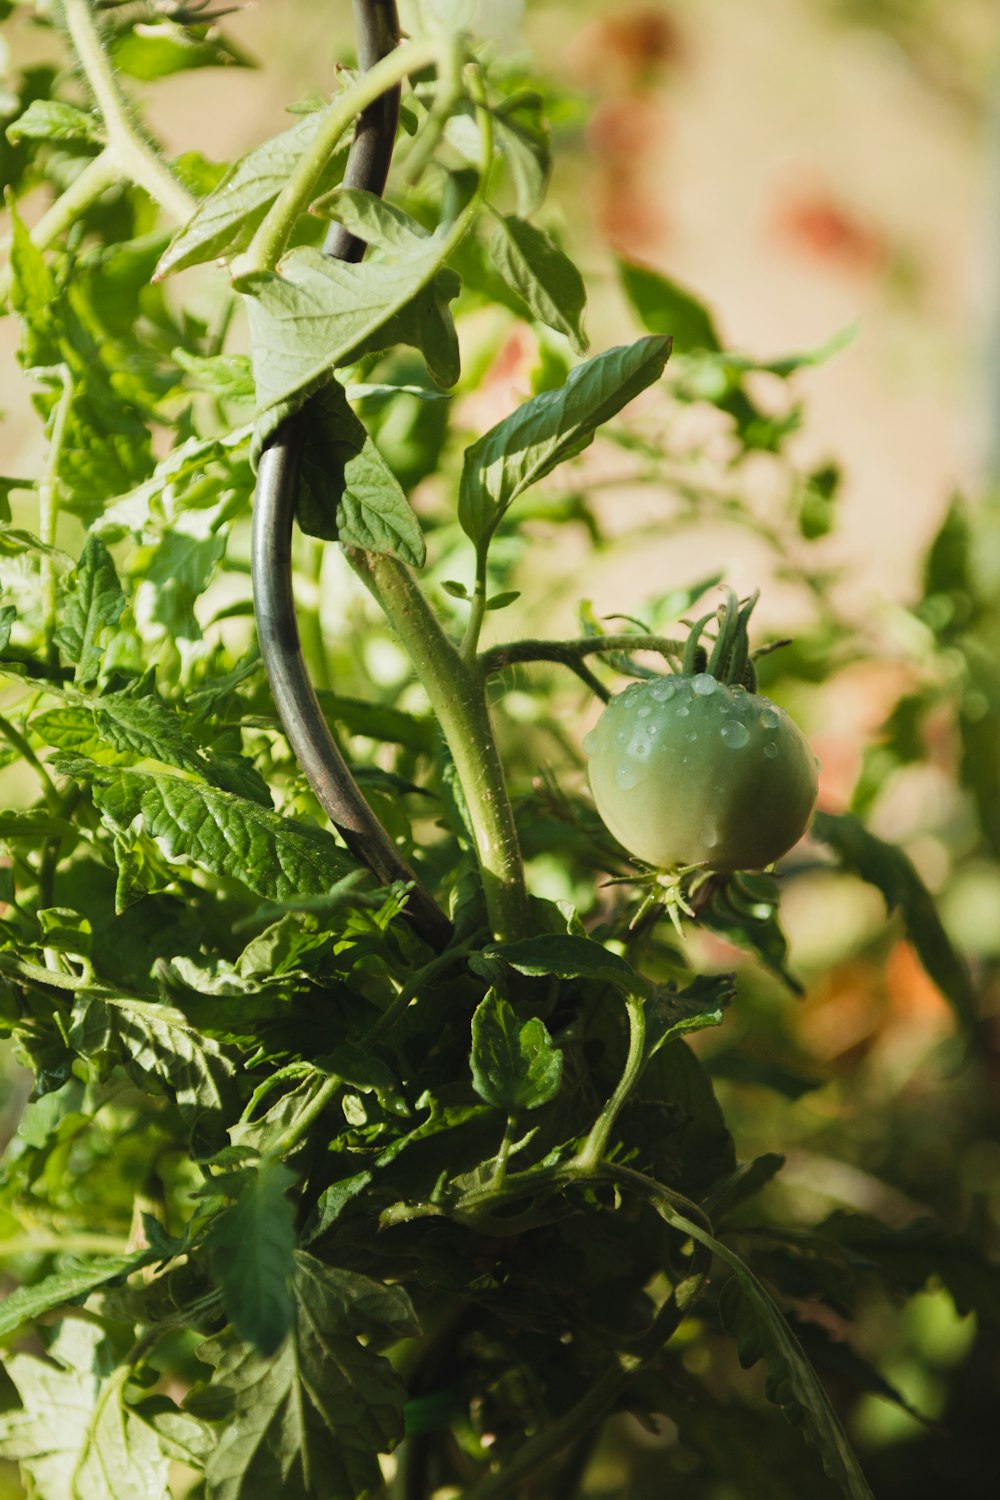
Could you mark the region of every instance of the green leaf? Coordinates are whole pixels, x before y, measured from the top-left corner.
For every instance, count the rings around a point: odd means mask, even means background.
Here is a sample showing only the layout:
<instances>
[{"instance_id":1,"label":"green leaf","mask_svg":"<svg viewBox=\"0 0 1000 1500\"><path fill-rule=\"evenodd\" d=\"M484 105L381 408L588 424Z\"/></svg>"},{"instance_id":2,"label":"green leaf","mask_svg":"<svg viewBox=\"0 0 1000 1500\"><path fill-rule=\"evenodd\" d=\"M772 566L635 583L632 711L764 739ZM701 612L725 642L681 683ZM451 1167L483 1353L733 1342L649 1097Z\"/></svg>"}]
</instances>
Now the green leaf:
<instances>
[{"instance_id":1,"label":"green leaf","mask_svg":"<svg viewBox=\"0 0 1000 1500\"><path fill-rule=\"evenodd\" d=\"M813 818L812 836L832 849L842 867L879 889L890 912L899 909L908 938L928 974L952 1006L960 1022L967 1027L974 1023L978 1009L976 992L969 971L944 930L933 899L905 852L878 839L854 815L817 812Z\"/></svg>"},{"instance_id":2,"label":"green leaf","mask_svg":"<svg viewBox=\"0 0 1000 1500\"><path fill-rule=\"evenodd\" d=\"M290 128L255 148L227 171L213 191L203 199L187 223L172 240L157 265L154 278L158 280L187 267L236 254L248 246L255 231L325 120L322 110L300 116ZM328 179L341 171L348 146L346 141L331 160Z\"/></svg>"},{"instance_id":3,"label":"green leaf","mask_svg":"<svg viewBox=\"0 0 1000 1500\"><path fill-rule=\"evenodd\" d=\"M18 1461L31 1480L38 1500L125 1500L169 1500L168 1461L155 1432L125 1400L124 1389L132 1370L121 1366L105 1381L93 1370L103 1330L79 1324L65 1328L50 1352L56 1363L27 1354L16 1354L5 1365L24 1406L0 1415L0 1444L5 1456Z\"/></svg>"},{"instance_id":4,"label":"green leaf","mask_svg":"<svg viewBox=\"0 0 1000 1500\"><path fill-rule=\"evenodd\" d=\"M107 629L117 623L124 609L125 601L113 560L106 546L98 537L91 535L87 540L78 565L69 582L62 610L62 623L56 633L56 643L75 667L75 681L79 684L89 684L96 680L101 668Z\"/></svg>"},{"instance_id":5,"label":"green leaf","mask_svg":"<svg viewBox=\"0 0 1000 1500\"><path fill-rule=\"evenodd\" d=\"M254 66L246 55L217 33L214 28L183 26L167 18L134 25L117 38L111 50L116 67L133 77L146 81L197 68L224 66Z\"/></svg>"},{"instance_id":6,"label":"green leaf","mask_svg":"<svg viewBox=\"0 0 1000 1500\"><path fill-rule=\"evenodd\" d=\"M549 142L544 116L544 103L538 94L531 90L524 90L498 102L492 109L495 136L500 150L507 162L516 192L518 212L523 218L536 211L544 197L551 169Z\"/></svg>"},{"instance_id":7,"label":"green leaf","mask_svg":"<svg viewBox=\"0 0 1000 1500\"><path fill-rule=\"evenodd\" d=\"M766 1394L816 1447L827 1474L851 1500L874 1500L850 1443L828 1397L780 1308L742 1259L726 1245L675 1208L662 1193L651 1201L664 1220L711 1250L733 1273L720 1298L720 1310L726 1325L736 1338L740 1363L746 1368L764 1357L768 1366Z\"/></svg>"},{"instance_id":8,"label":"green leaf","mask_svg":"<svg viewBox=\"0 0 1000 1500\"><path fill-rule=\"evenodd\" d=\"M190 383L197 388L211 393L221 399L252 403L255 399L255 388L250 359L243 354L222 354L210 356L201 356L179 347L172 351L173 360L190 376Z\"/></svg>"},{"instance_id":9,"label":"green leaf","mask_svg":"<svg viewBox=\"0 0 1000 1500\"><path fill-rule=\"evenodd\" d=\"M115 829L126 835L137 818L171 861L195 864L215 875L236 879L265 899L280 901L297 896L321 896L353 868L353 862L330 834L318 828L294 822L247 799L173 775L107 768L81 756L59 755L52 762L61 773L94 785L94 801Z\"/></svg>"},{"instance_id":10,"label":"green leaf","mask_svg":"<svg viewBox=\"0 0 1000 1500\"><path fill-rule=\"evenodd\" d=\"M582 277L574 264L547 234L515 215L499 216L497 230L490 243L490 253L495 266L509 286L526 304L535 318L568 338L575 352L582 355L589 345L581 323L586 304L586 293Z\"/></svg>"},{"instance_id":11,"label":"green leaf","mask_svg":"<svg viewBox=\"0 0 1000 1500\"><path fill-rule=\"evenodd\" d=\"M36 914L42 936L44 947L82 957L90 957L93 945L93 934L90 920L75 910L59 907L38 909Z\"/></svg>"},{"instance_id":12,"label":"green leaf","mask_svg":"<svg viewBox=\"0 0 1000 1500\"><path fill-rule=\"evenodd\" d=\"M261 272L242 277L237 289L246 296L259 412L265 414L287 402L297 403L324 383L334 368L356 359L362 350L388 347L397 342L413 342L425 352L434 375L453 373L433 357L442 340L438 324L459 288L455 274L440 270L449 248L447 235L414 237L407 252L382 252L382 257L355 264L332 260L309 246L291 251L282 259L280 273ZM266 416L256 438L259 445L275 423Z\"/></svg>"},{"instance_id":13,"label":"green leaf","mask_svg":"<svg viewBox=\"0 0 1000 1500\"><path fill-rule=\"evenodd\" d=\"M508 1002L491 989L475 1011L472 1021L472 1048L470 1060L474 1090L485 1102L511 1116L544 1105L558 1093L562 1074L562 1054L554 1045L544 1024L537 1016L521 1023Z\"/></svg>"},{"instance_id":14,"label":"green leaf","mask_svg":"<svg viewBox=\"0 0 1000 1500\"><path fill-rule=\"evenodd\" d=\"M721 353L722 347L710 313L697 298L660 273L620 259L617 264L620 281L626 296L641 325L650 333L672 335L677 354L685 354L694 349Z\"/></svg>"},{"instance_id":15,"label":"green leaf","mask_svg":"<svg viewBox=\"0 0 1000 1500\"><path fill-rule=\"evenodd\" d=\"M726 1009L735 995L735 977L729 974L714 976L700 976L681 992L659 986L648 999L645 1006L645 1032L644 1059L648 1061L664 1046L684 1035L722 1024Z\"/></svg>"},{"instance_id":16,"label":"green leaf","mask_svg":"<svg viewBox=\"0 0 1000 1500\"><path fill-rule=\"evenodd\" d=\"M306 405L303 419L305 431L302 456L299 518L302 529L311 535L395 557L412 566L421 568L427 555L419 524L404 492L359 419L352 413L341 386L332 380Z\"/></svg>"},{"instance_id":17,"label":"green leaf","mask_svg":"<svg viewBox=\"0 0 1000 1500\"><path fill-rule=\"evenodd\" d=\"M351 1500L382 1487L377 1454L391 1450L402 1439L405 1386L372 1344L414 1335L419 1332L407 1294L399 1287L385 1287L359 1274L328 1267L304 1252L297 1252L294 1288L296 1320L292 1334L271 1359L225 1338L213 1340L199 1350L199 1357L216 1367L211 1388L233 1401L233 1414L207 1464L208 1491L213 1500L257 1500L264 1493L280 1494L283 1500Z\"/></svg>"},{"instance_id":18,"label":"green leaf","mask_svg":"<svg viewBox=\"0 0 1000 1500\"><path fill-rule=\"evenodd\" d=\"M226 1311L238 1335L265 1356L273 1355L291 1330L295 1315L291 1289L295 1268L295 1207L287 1195L296 1175L278 1160L266 1157L227 1180L227 1192L236 1191L236 1202L213 1221L207 1241L214 1279L221 1288Z\"/></svg>"},{"instance_id":19,"label":"green leaf","mask_svg":"<svg viewBox=\"0 0 1000 1500\"><path fill-rule=\"evenodd\" d=\"M78 991L68 1040L81 1056L109 1067L119 1063L140 1088L172 1097L188 1124L203 1118L220 1124L231 1117L235 1101L235 1066L217 1042L197 1031L180 1011L161 1003L120 995L97 987Z\"/></svg>"},{"instance_id":20,"label":"green leaf","mask_svg":"<svg viewBox=\"0 0 1000 1500\"><path fill-rule=\"evenodd\" d=\"M564 386L530 399L466 450L459 495L460 524L482 555L506 510L519 495L554 469L561 462L587 448L599 426L660 377L670 353L670 338L644 338L629 346L612 348L574 369Z\"/></svg>"},{"instance_id":21,"label":"green leaf","mask_svg":"<svg viewBox=\"0 0 1000 1500\"><path fill-rule=\"evenodd\" d=\"M611 985L626 995L642 995L648 990L648 982L622 957L610 951L592 939L568 934L547 934L542 936L493 945L483 951L488 958L499 958L519 972L528 975L553 975L563 979L585 979Z\"/></svg>"},{"instance_id":22,"label":"green leaf","mask_svg":"<svg viewBox=\"0 0 1000 1500\"><path fill-rule=\"evenodd\" d=\"M105 695L88 703L73 703L36 715L31 722L32 729L54 747L99 759L102 764L114 765L152 759L198 775L205 776L207 767L196 747L185 735L181 719L175 709L156 696L137 697L122 692Z\"/></svg>"},{"instance_id":23,"label":"green leaf","mask_svg":"<svg viewBox=\"0 0 1000 1500\"><path fill-rule=\"evenodd\" d=\"M64 837L77 832L76 826L67 820L39 809L0 811L0 840L9 841L25 838L40 840L52 837Z\"/></svg>"},{"instance_id":24,"label":"green leaf","mask_svg":"<svg viewBox=\"0 0 1000 1500\"><path fill-rule=\"evenodd\" d=\"M103 142L104 134L100 121L91 114L61 101L50 99L34 99L21 115L6 128L7 139L13 143L28 139L59 140L79 140L99 144Z\"/></svg>"},{"instance_id":25,"label":"green leaf","mask_svg":"<svg viewBox=\"0 0 1000 1500\"><path fill-rule=\"evenodd\" d=\"M21 1286L7 1294L0 1308L0 1338L6 1337L39 1316L65 1304L76 1302L99 1288L120 1280L149 1263L153 1257L148 1250L136 1254L108 1257L92 1260L83 1265L55 1272L30 1286Z\"/></svg>"}]
</instances>

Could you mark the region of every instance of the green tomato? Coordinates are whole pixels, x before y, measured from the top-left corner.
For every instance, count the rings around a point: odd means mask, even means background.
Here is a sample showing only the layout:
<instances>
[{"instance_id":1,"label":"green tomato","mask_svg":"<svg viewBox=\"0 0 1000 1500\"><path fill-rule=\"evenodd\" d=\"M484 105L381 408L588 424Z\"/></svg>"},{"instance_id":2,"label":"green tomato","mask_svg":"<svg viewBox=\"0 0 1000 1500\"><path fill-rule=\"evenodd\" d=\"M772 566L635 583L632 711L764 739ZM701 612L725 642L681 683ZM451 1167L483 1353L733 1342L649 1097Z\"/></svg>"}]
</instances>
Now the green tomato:
<instances>
[{"instance_id":1,"label":"green tomato","mask_svg":"<svg viewBox=\"0 0 1000 1500\"><path fill-rule=\"evenodd\" d=\"M658 870L701 865L721 873L765 868L795 844L809 823L817 795L817 764L809 743L790 717L766 698L703 672L635 682L611 700L583 745L589 757L590 782L597 808L608 828L631 853Z\"/></svg>"}]
</instances>

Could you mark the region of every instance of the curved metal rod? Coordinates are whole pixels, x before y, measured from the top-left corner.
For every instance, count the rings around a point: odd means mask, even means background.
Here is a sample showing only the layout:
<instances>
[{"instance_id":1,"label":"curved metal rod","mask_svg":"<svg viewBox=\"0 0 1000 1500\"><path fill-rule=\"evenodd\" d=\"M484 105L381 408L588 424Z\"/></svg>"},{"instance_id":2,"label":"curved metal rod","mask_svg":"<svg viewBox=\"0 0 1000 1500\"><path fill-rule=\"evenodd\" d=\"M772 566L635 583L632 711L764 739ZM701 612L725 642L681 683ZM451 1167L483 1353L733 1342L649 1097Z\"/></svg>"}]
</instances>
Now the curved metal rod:
<instances>
[{"instance_id":1,"label":"curved metal rod","mask_svg":"<svg viewBox=\"0 0 1000 1500\"><path fill-rule=\"evenodd\" d=\"M436 950L444 949L452 934L451 924L404 859L365 800L327 726L305 664L295 614L292 574L292 540L303 440L302 414L296 412L275 430L260 458L255 499L252 547L253 592L259 642L278 713L292 749L323 808L353 854L369 868L380 882L404 881L413 885L405 913L415 930ZM389 167L398 119L399 89L384 95L359 118L344 177L344 184L382 194ZM366 70L395 46L399 38L395 0L353 0L361 66ZM335 224L324 242L324 253L334 258L358 262L365 253L366 243Z\"/></svg>"}]
</instances>

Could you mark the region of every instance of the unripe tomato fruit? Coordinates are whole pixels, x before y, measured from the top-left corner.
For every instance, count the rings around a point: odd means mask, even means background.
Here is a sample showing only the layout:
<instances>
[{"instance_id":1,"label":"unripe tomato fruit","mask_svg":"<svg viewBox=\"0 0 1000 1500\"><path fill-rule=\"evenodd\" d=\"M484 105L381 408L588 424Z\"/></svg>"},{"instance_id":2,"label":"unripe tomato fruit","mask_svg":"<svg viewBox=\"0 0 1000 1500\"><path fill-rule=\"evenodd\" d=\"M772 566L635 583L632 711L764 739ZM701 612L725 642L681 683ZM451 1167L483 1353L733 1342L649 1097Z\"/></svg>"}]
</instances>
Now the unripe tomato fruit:
<instances>
[{"instance_id":1,"label":"unripe tomato fruit","mask_svg":"<svg viewBox=\"0 0 1000 1500\"><path fill-rule=\"evenodd\" d=\"M583 745L589 757L589 778L597 808L608 828L633 855L659 870L701 865L718 872L762 869L794 846L808 825L817 796L817 764L808 741L788 715L764 697L702 672L635 682L611 700Z\"/></svg>"}]
</instances>

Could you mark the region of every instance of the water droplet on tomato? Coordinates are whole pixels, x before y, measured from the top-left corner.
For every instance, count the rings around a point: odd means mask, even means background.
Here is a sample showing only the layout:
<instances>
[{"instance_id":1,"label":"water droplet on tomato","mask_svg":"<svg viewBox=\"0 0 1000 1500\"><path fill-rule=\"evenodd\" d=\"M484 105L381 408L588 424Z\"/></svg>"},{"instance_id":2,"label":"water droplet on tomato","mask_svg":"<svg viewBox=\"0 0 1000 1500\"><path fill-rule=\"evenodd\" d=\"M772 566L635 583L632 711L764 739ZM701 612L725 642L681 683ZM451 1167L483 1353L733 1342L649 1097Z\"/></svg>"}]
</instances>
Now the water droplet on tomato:
<instances>
[{"instance_id":1,"label":"water droplet on tomato","mask_svg":"<svg viewBox=\"0 0 1000 1500\"><path fill-rule=\"evenodd\" d=\"M642 778L639 768L627 762L621 762L616 768L616 781L619 788L625 791L634 789Z\"/></svg>"},{"instance_id":2,"label":"water droplet on tomato","mask_svg":"<svg viewBox=\"0 0 1000 1500\"><path fill-rule=\"evenodd\" d=\"M597 747L597 737L595 731L591 730L584 737L582 744L582 748L587 755L592 755Z\"/></svg>"},{"instance_id":3,"label":"water droplet on tomato","mask_svg":"<svg viewBox=\"0 0 1000 1500\"><path fill-rule=\"evenodd\" d=\"M715 693L718 687L717 679L707 672L695 675L692 680L692 688L694 693L702 697L708 697Z\"/></svg>"},{"instance_id":4,"label":"water droplet on tomato","mask_svg":"<svg viewBox=\"0 0 1000 1500\"><path fill-rule=\"evenodd\" d=\"M615 733L615 740L617 744L623 746L627 744L630 738L629 730L621 726Z\"/></svg>"},{"instance_id":5,"label":"water droplet on tomato","mask_svg":"<svg viewBox=\"0 0 1000 1500\"><path fill-rule=\"evenodd\" d=\"M760 722L762 726L767 729L772 729L777 727L780 721L778 714L772 706L763 711Z\"/></svg>"},{"instance_id":6,"label":"water droplet on tomato","mask_svg":"<svg viewBox=\"0 0 1000 1500\"><path fill-rule=\"evenodd\" d=\"M675 715L681 718L689 716L690 709L686 703L680 703L675 710Z\"/></svg>"},{"instance_id":7,"label":"water droplet on tomato","mask_svg":"<svg viewBox=\"0 0 1000 1500\"><path fill-rule=\"evenodd\" d=\"M706 848L710 849L715 847L719 841L719 835L718 830L713 824L708 824L702 830L700 836L702 842Z\"/></svg>"},{"instance_id":8,"label":"water droplet on tomato","mask_svg":"<svg viewBox=\"0 0 1000 1500\"><path fill-rule=\"evenodd\" d=\"M650 737L655 737L659 731L659 726L655 723L651 723L646 726L646 734Z\"/></svg>"},{"instance_id":9,"label":"water droplet on tomato","mask_svg":"<svg viewBox=\"0 0 1000 1500\"><path fill-rule=\"evenodd\" d=\"M644 719L649 717L653 710L651 705L647 703L638 708L636 716L641 719Z\"/></svg>"},{"instance_id":10,"label":"water droplet on tomato","mask_svg":"<svg viewBox=\"0 0 1000 1500\"><path fill-rule=\"evenodd\" d=\"M687 740L692 743L698 742L698 734L697 730L690 730L687 736Z\"/></svg>"},{"instance_id":11,"label":"water droplet on tomato","mask_svg":"<svg viewBox=\"0 0 1000 1500\"><path fill-rule=\"evenodd\" d=\"M721 738L731 748L738 749L746 745L750 737L747 727L737 719L732 722L723 725L720 731Z\"/></svg>"},{"instance_id":12,"label":"water droplet on tomato","mask_svg":"<svg viewBox=\"0 0 1000 1500\"><path fill-rule=\"evenodd\" d=\"M766 742L763 748L763 753L766 758L773 759L777 757L778 753L778 745L774 742Z\"/></svg>"},{"instance_id":13,"label":"water droplet on tomato","mask_svg":"<svg viewBox=\"0 0 1000 1500\"><path fill-rule=\"evenodd\" d=\"M676 684L671 678L662 678L655 681L650 688L650 694L657 701L661 702L666 701L673 696L676 690Z\"/></svg>"}]
</instances>

